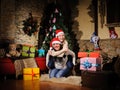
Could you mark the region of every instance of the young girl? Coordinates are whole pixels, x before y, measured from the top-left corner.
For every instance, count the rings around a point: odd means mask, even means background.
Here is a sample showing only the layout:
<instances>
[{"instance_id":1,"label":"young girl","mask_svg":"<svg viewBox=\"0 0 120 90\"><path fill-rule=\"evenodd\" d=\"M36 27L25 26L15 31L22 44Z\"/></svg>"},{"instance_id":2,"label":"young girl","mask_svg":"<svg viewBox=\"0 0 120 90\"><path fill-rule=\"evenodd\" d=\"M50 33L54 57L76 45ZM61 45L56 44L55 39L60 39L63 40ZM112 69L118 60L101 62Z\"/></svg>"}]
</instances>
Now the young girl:
<instances>
[{"instance_id":1,"label":"young girl","mask_svg":"<svg viewBox=\"0 0 120 90\"><path fill-rule=\"evenodd\" d=\"M66 50L68 49L63 47L62 49L62 44L58 38L53 38L51 42L52 48L50 53L54 56L51 56L48 52L47 55L46 60L46 64L50 70L49 75L50 78L54 77L59 78L60 77L64 77L68 76L71 70L68 66L67 63L68 60L72 58L69 58L69 55L73 56L71 55L75 54L71 52L72 51ZM50 63L51 61L55 63L53 63L54 65L55 66L51 68L49 61ZM60 54L59 55L55 54L59 52ZM50 58L51 57L53 58Z\"/></svg>"}]
</instances>

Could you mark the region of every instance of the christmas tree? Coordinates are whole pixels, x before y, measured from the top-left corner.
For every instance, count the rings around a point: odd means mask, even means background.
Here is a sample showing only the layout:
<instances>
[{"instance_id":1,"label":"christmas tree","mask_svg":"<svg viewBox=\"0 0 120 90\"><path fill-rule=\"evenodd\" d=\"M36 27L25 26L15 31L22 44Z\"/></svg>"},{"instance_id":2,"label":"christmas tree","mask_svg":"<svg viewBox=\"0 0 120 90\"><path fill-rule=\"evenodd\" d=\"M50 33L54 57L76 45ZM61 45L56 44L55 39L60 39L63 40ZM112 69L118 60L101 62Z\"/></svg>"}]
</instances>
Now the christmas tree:
<instances>
[{"instance_id":1,"label":"christmas tree","mask_svg":"<svg viewBox=\"0 0 120 90\"><path fill-rule=\"evenodd\" d=\"M60 8L61 7L57 7L59 6L57 5L53 3L51 4L46 7L44 15L43 15L44 17L40 25L41 25L40 32L39 30L39 35L38 48L41 49L41 48L45 50L46 53L48 51L50 46L50 42L53 37L55 37L55 31L58 29L62 29L64 31L67 42L68 40L69 49L73 50L71 49L73 49L72 45L72 41L70 35L68 31L68 28L65 26L64 21L64 17Z\"/></svg>"}]
</instances>

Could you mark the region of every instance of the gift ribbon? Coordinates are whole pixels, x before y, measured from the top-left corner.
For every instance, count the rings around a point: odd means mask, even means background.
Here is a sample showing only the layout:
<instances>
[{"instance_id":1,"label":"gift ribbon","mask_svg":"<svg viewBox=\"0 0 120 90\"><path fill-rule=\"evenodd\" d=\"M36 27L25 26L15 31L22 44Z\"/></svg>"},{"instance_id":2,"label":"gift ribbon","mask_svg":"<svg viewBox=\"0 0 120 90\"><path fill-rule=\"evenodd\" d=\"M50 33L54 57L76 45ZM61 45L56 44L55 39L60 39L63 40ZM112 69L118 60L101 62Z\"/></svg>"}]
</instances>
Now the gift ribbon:
<instances>
[{"instance_id":1,"label":"gift ribbon","mask_svg":"<svg viewBox=\"0 0 120 90\"><path fill-rule=\"evenodd\" d=\"M31 52L31 50L29 50L33 47L30 47L28 51L27 52L28 54L32 53L36 53L35 52Z\"/></svg>"},{"instance_id":2,"label":"gift ribbon","mask_svg":"<svg viewBox=\"0 0 120 90\"><path fill-rule=\"evenodd\" d=\"M87 54L87 57L89 57L90 53L89 51Z\"/></svg>"},{"instance_id":3,"label":"gift ribbon","mask_svg":"<svg viewBox=\"0 0 120 90\"><path fill-rule=\"evenodd\" d=\"M88 61L88 59L85 60L87 61L85 61L80 65L83 65L85 69L88 69L92 67L97 67L101 65L99 64L93 64Z\"/></svg>"},{"instance_id":4,"label":"gift ribbon","mask_svg":"<svg viewBox=\"0 0 120 90\"><path fill-rule=\"evenodd\" d=\"M33 68L32 70L32 74L25 73L24 75L32 75L32 79L33 81L33 77L38 77L35 75L39 75L39 73L34 73Z\"/></svg>"},{"instance_id":5,"label":"gift ribbon","mask_svg":"<svg viewBox=\"0 0 120 90\"><path fill-rule=\"evenodd\" d=\"M87 53L87 57L89 57L89 56L92 51L88 50L86 50Z\"/></svg>"}]
</instances>

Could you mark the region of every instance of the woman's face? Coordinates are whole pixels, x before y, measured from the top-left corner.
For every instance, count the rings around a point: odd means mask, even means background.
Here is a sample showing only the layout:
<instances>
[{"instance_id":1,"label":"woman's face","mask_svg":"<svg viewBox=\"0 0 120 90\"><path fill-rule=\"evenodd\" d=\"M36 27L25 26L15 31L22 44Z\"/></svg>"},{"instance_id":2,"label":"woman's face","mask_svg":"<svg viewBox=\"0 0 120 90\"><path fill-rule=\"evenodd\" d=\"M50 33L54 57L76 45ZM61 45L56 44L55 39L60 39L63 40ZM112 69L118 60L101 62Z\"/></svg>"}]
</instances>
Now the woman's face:
<instances>
[{"instance_id":1,"label":"woman's face","mask_svg":"<svg viewBox=\"0 0 120 90\"><path fill-rule=\"evenodd\" d=\"M56 51L60 50L60 44L59 43L55 43L54 42L53 47Z\"/></svg>"},{"instance_id":2,"label":"woman's face","mask_svg":"<svg viewBox=\"0 0 120 90\"><path fill-rule=\"evenodd\" d=\"M61 42L64 42L65 38L65 35L64 34L60 34L58 37Z\"/></svg>"}]
</instances>

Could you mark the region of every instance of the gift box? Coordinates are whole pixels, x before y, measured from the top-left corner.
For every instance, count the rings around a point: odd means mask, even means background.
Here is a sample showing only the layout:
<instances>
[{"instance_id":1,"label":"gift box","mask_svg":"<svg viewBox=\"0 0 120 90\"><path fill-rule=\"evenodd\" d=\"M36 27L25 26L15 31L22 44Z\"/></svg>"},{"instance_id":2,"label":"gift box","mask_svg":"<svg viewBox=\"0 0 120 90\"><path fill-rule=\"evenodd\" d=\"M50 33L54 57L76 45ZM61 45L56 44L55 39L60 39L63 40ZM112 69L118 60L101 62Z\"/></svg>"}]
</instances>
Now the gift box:
<instances>
[{"instance_id":1,"label":"gift box","mask_svg":"<svg viewBox=\"0 0 120 90\"><path fill-rule=\"evenodd\" d=\"M43 71L47 70L46 63L46 58L44 57L35 57L36 62L41 71Z\"/></svg>"},{"instance_id":2,"label":"gift box","mask_svg":"<svg viewBox=\"0 0 120 90\"><path fill-rule=\"evenodd\" d=\"M16 71L15 70L14 64L11 59L7 58L1 58L0 61L0 74L6 75L15 74Z\"/></svg>"},{"instance_id":3,"label":"gift box","mask_svg":"<svg viewBox=\"0 0 120 90\"><path fill-rule=\"evenodd\" d=\"M40 69L38 68L24 68L23 71L23 79L26 80L36 80L40 79Z\"/></svg>"},{"instance_id":4,"label":"gift box","mask_svg":"<svg viewBox=\"0 0 120 90\"><path fill-rule=\"evenodd\" d=\"M31 46L25 46L25 44L22 48L22 56L25 57L31 57L31 58L35 57L35 47Z\"/></svg>"},{"instance_id":5,"label":"gift box","mask_svg":"<svg viewBox=\"0 0 120 90\"><path fill-rule=\"evenodd\" d=\"M98 52L78 52L78 58L87 57L100 57L100 53Z\"/></svg>"},{"instance_id":6,"label":"gift box","mask_svg":"<svg viewBox=\"0 0 120 90\"><path fill-rule=\"evenodd\" d=\"M44 57L45 55L45 50L43 49L38 49L38 56L40 57Z\"/></svg>"},{"instance_id":7,"label":"gift box","mask_svg":"<svg viewBox=\"0 0 120 90\"><path fill-rule=\"evenodd\" d=\"M101 70L101 58L87 57L83 57L85 58L80 58L80 70L86 70L93 71L97 71Z\"/></svg>"}]
</instances>

